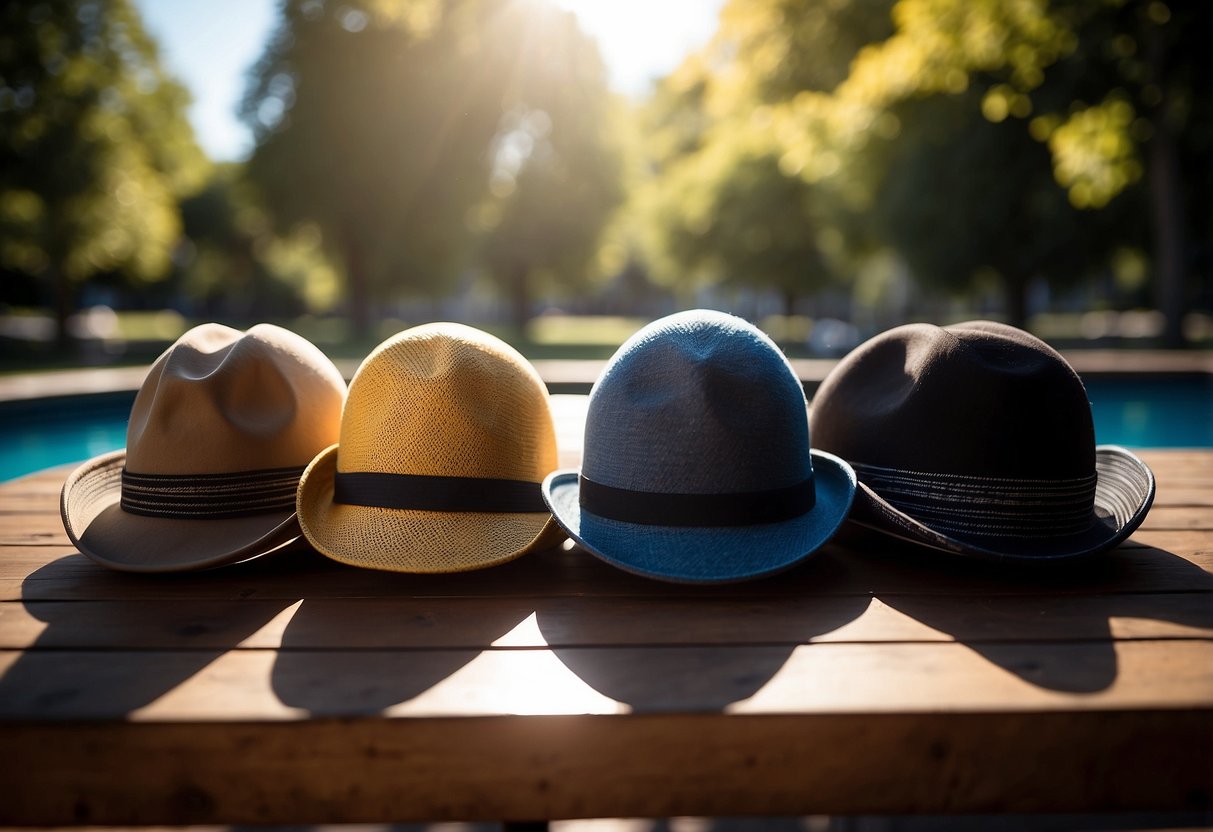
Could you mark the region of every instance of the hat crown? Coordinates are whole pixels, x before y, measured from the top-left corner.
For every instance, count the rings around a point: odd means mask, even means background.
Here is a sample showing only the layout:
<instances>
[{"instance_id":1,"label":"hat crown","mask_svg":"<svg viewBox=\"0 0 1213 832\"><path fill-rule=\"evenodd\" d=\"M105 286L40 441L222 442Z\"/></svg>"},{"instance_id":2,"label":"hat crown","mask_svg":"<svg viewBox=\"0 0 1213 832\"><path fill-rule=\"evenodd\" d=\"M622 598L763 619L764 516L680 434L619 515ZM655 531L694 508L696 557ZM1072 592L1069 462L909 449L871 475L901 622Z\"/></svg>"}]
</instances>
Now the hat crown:
<instances>
[{"instance_id":1,"label":"hat crown","mask_svg":"<svg viewBox=\"0 0 1213 832\"><path fill-rule=\"evenodd\" d=\"M718 312L696 310L665 317L643 328L617 351L591 392L585 434L582 474L593 481L616 488L663 493L707 494L757 491L802 483L812 475L806 405L803 390L787 360L769 338L744 320Z\"/></svg>"},{"instance_id":2,"label":"hat crown","mask_svg":"<svg viewBox=\"0 0 1213 832\"><path fill-rule=\"evenodd\" d=\"M462 324L438 323L411 328L384 342L364 360L352 380L342 420L337 469L341 472L365 472L541 481L557 464L555 431L545 386L535 370L516 350L493 336Z\"/></svg>"},{"instance_id":3,"label":"hat crown","mask_svg":"<svg viewBox=\"0 0 1213 832\"><path fill-rule=\"evenodd\" d=\"M336 440L345 385L337 368L315 346L295 333L264 323L243 332L217 324L203 324L188 331L156 360L135 399L127 432L127 469L143 474L203 474L305 466L317 452Z\"/></svg>"},{"instance_id":4,"label":"hat crown","mask_svg":"<svg viewBox=\"0 0 1213 832\"><path fill-rule=\"evenodd\" d=\"M1055 480L1091 476L1095 469L1094 428L1089 404L1081 380L1060 354L1034 336L1010 326L978 320L943 328L925 324L904 325L878 335L845 357L825 379L814 398L811 423L817 446L855 463L926 473L1016 479Z\"/></svg>"}]
</instances>

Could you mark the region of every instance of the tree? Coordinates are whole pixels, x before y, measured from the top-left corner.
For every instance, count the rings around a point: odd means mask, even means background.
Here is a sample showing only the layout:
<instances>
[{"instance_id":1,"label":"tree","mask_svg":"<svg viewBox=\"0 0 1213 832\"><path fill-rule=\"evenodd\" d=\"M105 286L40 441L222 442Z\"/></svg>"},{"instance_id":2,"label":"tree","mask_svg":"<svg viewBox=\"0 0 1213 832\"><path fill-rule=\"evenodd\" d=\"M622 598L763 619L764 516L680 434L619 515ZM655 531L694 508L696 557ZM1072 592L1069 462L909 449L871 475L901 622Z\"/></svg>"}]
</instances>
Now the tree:
<instances>
[{"instance_id":1,"label":"tree","mask_svg":"<svg viewBox=\"0 0 1213 832\"><path fill-rule=\"evenodd\" d=\"M357 335L369 332L372 305L403 291L434 291L458 268L469 237L463 219L488 179L484 151L496 130L499 112L487 95L486 73L476 71L470 54L476 48L475 13L472 2L444 4L423 1L329 3L289 0L283 4L283 19L254 72L241 111L258 139L248 170L281 230L314 221L344 270L349 317Z\"/></svg>"},{"instance_id":2,"label":"tree","mask_svg":"<svg viewBox=\"0 0 1213 832\"><path fill-rule=\"evenodd\" d=\"M1125 243L1125 236L1108 237L1109 218L1076 211L1052 177L1049 150L1015 122L994 123L981 115L979 91L964 95L931 97L903 102L891 111L903 127L896 141L879 150L886 173L874 195L870 217L876 234L899 251L921 283L957 293L970 292L984 281L1002 287L1007 321L1019 327L1027 326L1027 287L1034 278L1044 278L1053 286L1065 286L1086 276L1093 263L1107 261L1112 247Z\"/></svg>"},{"instance_id":3,"label":"tree","mask_svg":"<svg viewBox=\"0 0 1213 832\"><path fill-rule=\"evenodd\" d=\"M206 173L206 160L196 145L184 113L189 98L183 88L164 73L156 50L130 0L65 0L59 4L11 2L0 8L0 258L7 267L38 277L53 301L59 347L67 349L67 320L75 306L75 287L96 274L120 270L136 281L157 280L168 274L171 250L180 233L177 199L198 187Z\"/></svg>"},{"instance_id":4,"label":"tree","mask_svg":"<svg viewBox=\"0 0 1213 832\"><path fill-rule=\"evenodd\" d=\"M183 244L177 258L181 279L175 289L195 304L195 310L211 318L261 319L287 316L332 306L337 279L331 265L323 255L319 230L305 222L286 235L275 234L267 214L257 201L255 190L245 181L240 164L218 165L204 189L182 202Z\"/></svg>"},{"instance_id":5,"label":"tree","mask_svg":"<svg viewBox=\"0 0 1213 832\"><path fill-rule=\"evenodd\" d=\"M832 226L826 192L781 169L779 153L738 136L730 143L717 134L705 150L668 169L653 192L654 245L659 251L667 282L688 286L717 284L774 290L783 298L785 314L792 314L797 298L835 282L836 275L819 242L823 230Z\"/></svg>"},{"instance_id":6,"label":"tree","mask_svg":"<svg viewBox=\"0 0 1213 832\"><path fill-rule=\"evenodd\" d=\"M338 5L305 0L287 0L282 24L257 68L242 111L259 138L249 169L277 220L287 227L305 220L315 222L344 266L352 324L361 333L370 325L371 305L408 292L441 292L471 259L478 236L495 270L511 279L520 298L530 276L540 269L573 269L611 196L610 164L602 138L602 70L595 51L574 29L571 17L522 0L366 0Z\"/></svg>"},{"instance_id":7,"label":"tree","mask_svg":"<svg viewBox=\"0 0 1213 832\"><path fill-rule=\"evenodd\" d=\"M512 80L501 99L505 111L490 151L491 165L486 199L477 211L482 261L511 296L514 323L520 327L530 318L532 297L537 279L566 289L583 286L604 224L622 197L621 140L616 131L622 115L607 90L605 70L594 43L578 29L573 14L544 6L515 3L504 6L488 20L486 39Z\"/></svg>"},{"instance_id":8,"label":"tree","mask_svg":"<svg viewBox=\"0 0 1213 832\"><path fill-rule=\"evenodd\" d=\"M911 260L951 264L947 273L961 289L974 273L998 259L1011 318L1022 319L1025 276L1010 273L1029 268L1055 282L1079 280L1102 268L1124 243L1152 245L1159 304L1167 317L1167 343L1179 343L1187 265L1195 260L1188 239L1208 239L1210 162L1206 147L1213 120L1213 66L1206 41L1213 24L1213 5L1164 3L1159 0L1064 0L1005 3L994 0L899 0L893 10L894 34L860 52L848 76L830 98L793 99L780 108L790 153L832 130L836 144L860 151L847 162L878 172L872 179L884 194L902 195L906 230L897 231L896 204L881 203L886 231L916 249ZM921 210L947 213L956 202L972 213L957 230L987 236L987 242L922 258L932 241L907 229L923 229ZM1022 237L1037 253L1052 251L1044 260L1031 252L997 254L999 218L1013 217ZM943 113L956 130L950 150L941 149L940 126L914 123ZM1142 205L1153 221L1152 241L1142 237L1130 218ZM1015 153L1003 177L990 176L1003 151ZM1049 174L1069 204L1054 198L1040 172ZM883 121L887 129L876 138L867 127ZM1081 264L1064 258L1076 250L1087 255ZM971 185L976 180L991 186L977 195ZM930 173L907 163L935 164ZM909 195L910 181L925 189ZM1028 137L1048 153L1034 151ZM1198 173L1181 179L1183 168ZM903 185L880 180L905 178ZM999 129L983 127L978 116ZM919 275L929 281L943 275Z\"/></svg>"},{"instance_id":9,"label":"tree","mask_svg":"<svg viewBox=\"0 0 1213 832\"><path fill-rule=\"evenodd\" d=\"M777 107L808 94L827 96L846 76L850 61L864 44L889 34L888 0L854 0L825 5L804 0L734 0L722 10L720 28L709 46L660 83L648 108L652 154L657 175L641 200L648 215L648 250L659 276L683 286L717 282L776 290L790 313L798 296L829 286L841 273L842 238L862 236L862 225L853 221L845 189L823 180L837 171L839 154L819 143L802 143L794 154L778 140ZM803 175L807 161L833 168L820 178Z\"/></svg>"}]
</instances>

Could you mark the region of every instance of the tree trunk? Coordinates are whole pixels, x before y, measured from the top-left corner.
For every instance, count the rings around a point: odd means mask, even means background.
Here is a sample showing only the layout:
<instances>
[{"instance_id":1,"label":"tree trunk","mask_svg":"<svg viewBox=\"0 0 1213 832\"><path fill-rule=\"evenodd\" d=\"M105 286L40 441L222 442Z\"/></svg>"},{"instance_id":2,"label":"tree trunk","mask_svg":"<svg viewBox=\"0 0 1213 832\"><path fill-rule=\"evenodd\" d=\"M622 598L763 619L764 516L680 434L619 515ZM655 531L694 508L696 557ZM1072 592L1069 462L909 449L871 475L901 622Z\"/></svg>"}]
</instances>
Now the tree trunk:
<instances>
[{"instance_id":1,"label":"tree trunk","mask_svg":"<svg viewBox=\"0 0 1213 832\"><path fill-rule=\"evenodd\" d=\"M1149 197L1153 242L1153 270L1155 302L1164 317L1163 346L1170 348L1181 348L1185 342L1182 326L1184 312L1185 276L1184 261L1185 243L1185 221L1178 146L1174 128L1174 105L1163 79L1163 50L1159 35L1155 34L1150 40L1149 51L1152 75L1163 91L1163 99L1152 116L1153 135L1149 141L1147 162L1149 182Z\"/></svg>"},{"instance_id":2,"label":"tree trunk","mask_svg":"<svg viewBox=\"0 0 1213 832\"><path fill-rule=\"evenodd\" d=\"M1005 310L1007 321L1010 325L1025 330L1027 323L1027 295L1028 281L1020 277L1004 277L1004 288Z\"/></svg>"},{"instance_id":3,"label":"tree trunk","mask_svg":"<svg viewBox=\"0 0 1213 832\"><path fill-rule=\"evenodd\" d=\"M56 261L50 266L54 298L55 336L56 352L61 356L66 356L72 351L73 343L68 327L69 318L75 310L75 301L73 288L70 281L61 265Z\"/></svg>"},{"instance_id":4,"label":"tree trunk","mask_svg":"<svg viewBox=\"0 0 1213 832\"><path fill-rule=\"evenodd\" d=\"M347 290L348 316L353 336L360 341L370 336L371 324L369 285L363 243L357 231L348 225L342 237Z\"/></svg>"},{"instance_id":5,"label":"tree trunk","mask_svg":"<svg viewBox=\"0 0 1213 832\"><path fill-rule=\"evenodd\" d=\"M1184 237L1182 196L1178 182L1179 168L1174 139L1161 124L1151 141L1149 160L1150 192L1150 210L1154 242L1154 275L1156 303L1164 318L1163 345L1169 348L1183 348L1185 341L1182 327L1184 311L1184 270L1183 265Z\"/></svg>"},{"instance_id":6,"label":"tree trunk","mask_svg":"<svg viewBox=\"0 0 1213 832\"><path fill-rule=\"evenodd\" d=\"M795 306L798 299L798 293L792 289L785 289L782 291L783 313L786 318L791 318L795 313Z\"/></svg>"},{"instance_id":7,"label":"tree trunk","mask_svg":"<svg viewBox=\"0 0 1213 832\"><path fill-rule=\"evenodd\" d=\"M507 281L510 294L511 322L517 329L519 337L525 334L526 327L531 318L531 297L529 281L529 272L525 265L517 265L512 267L507 277Z\"/></svg>"}]
</instances>

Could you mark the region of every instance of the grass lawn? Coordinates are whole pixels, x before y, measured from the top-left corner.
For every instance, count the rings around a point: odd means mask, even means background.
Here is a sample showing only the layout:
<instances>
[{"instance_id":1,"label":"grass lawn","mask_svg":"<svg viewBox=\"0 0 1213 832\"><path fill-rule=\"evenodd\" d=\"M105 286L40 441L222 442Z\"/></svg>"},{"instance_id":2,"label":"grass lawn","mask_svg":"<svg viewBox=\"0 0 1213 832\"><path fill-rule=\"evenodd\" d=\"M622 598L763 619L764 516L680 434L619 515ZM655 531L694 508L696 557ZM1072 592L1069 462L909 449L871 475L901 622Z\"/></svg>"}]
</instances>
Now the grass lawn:
<instances>
[{"instance_id":1,"label":"grass lawn","mask_svg":"<svg viewBox=\"0 0 1213 832\"><path fill-rule=\"evenodd\" d=\"M29 326L38 314L27 310L0 316L0 374L88 366L146 365L195 322L173 311L94 311L81 316L79 326L94 336L79 343L75 355L57 355L45 315L38 326ZM507 324L485 324L480 326L518 349L528 359L605 359L649 320L643 317L548 315L537 317L523 329ZM1042 314L1033 320L1032 330L1059 348L1104 347L1152 348L1155 344L1146 331L1148 325L1157 326L1156 313L1133 313ZM306 316L278 323L308 339L335 360L360 361L379 343L419 322L388 319L378 322L367 337L354 338L346 321L336 317ZM773 316L758 323L792 358L813 357L807 344L815 322L805 316ZM1213 343L1213 322L1206 316L1190 316L1199 327L1191 333L1196 348ZM245 328L255 322L231 322L234 327Z\"/></svg>"}]
</instances>

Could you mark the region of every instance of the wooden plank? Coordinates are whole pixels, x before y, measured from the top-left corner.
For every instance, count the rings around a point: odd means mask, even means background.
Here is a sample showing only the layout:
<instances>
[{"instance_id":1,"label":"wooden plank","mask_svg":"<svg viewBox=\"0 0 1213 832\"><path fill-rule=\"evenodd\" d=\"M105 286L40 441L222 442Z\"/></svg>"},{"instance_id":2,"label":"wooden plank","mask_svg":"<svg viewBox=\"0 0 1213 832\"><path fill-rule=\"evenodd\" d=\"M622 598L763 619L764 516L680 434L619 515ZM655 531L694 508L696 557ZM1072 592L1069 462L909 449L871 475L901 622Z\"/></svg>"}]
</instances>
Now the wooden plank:
<instances>
[{"instance_id":1,"label":"wooden plank","mask_svg":"<svg viewBox=\"0 0 1213 832\"><path fill-rule=\"evenodd\" d=\"M1213 508L1213 485L1203 486L1185 486L1173 483L1169 480L1158 483L1154 506L1189 507L1207 509Z\"/></svg>"},{"instance_id":2,"label":"wooden plank","mask_svg":"<svg viewBox=\"0 0 1213 832\"><path fill-rule=\"evenodd\" d=\"M827 642L982 642L1213 638L1213 593L1173 593L1112 596L968 596L894 595L885 600L863 596L778 596L766 598L617 597L393 598L215 601L100 601L0 603L0 649L104 649L119 646L125 650L300 649L407 649L680 645L790 645Z\"/></svg>"},{"instance_id":3,"label":"wooden plank","mask_svg":"<svg viewBox=\"0 0 1213 832\"><path fill-rule=\"evenodd\" d=\"M1213 509L1201 507L1180 507L1154 506L1149 513L1141 526L1142 530L1175 530L1182 529L1213 530Z\"/></svg>"},{"instance_id":4,"label":"wooden plank","mask_svg":"<svg viewBox=\"0 0 1213 832\"><path fill-rule=\"evenodd\" d=\"M76 725L27 723L3 726L8 760L21 760L0 781L0 823L181 824L187 823L288 824L637 816L1055 812L1151 810L1204 810L1210 807L1213 714L1201 711L1012 713L1007 715L933 713L800 716L672 715L498 717L463 719L321 719L302 724L194 723L164 726L124 722ZM113 772L138 772L138 776L114 777Z\"/></svg>"},{"instance_id":5,"label":"wooden plank","mask_svg":"<svg viewBox=\"0 0 1213 832\"><path fill-rule=\"evenodd\" d=\"M129 719L172 723L185 721L296 720L312 715L355 717L383 713L404 717L637 712L835 713L1024 712L1070 710L1213 708L1213 643L1206 640L1146 640L1109 642L977 644L943 643L599 648L318 651L309 650L87 651L47 650L0 652L0 720L88 720Z\"/></svg>"}]
</instances>

